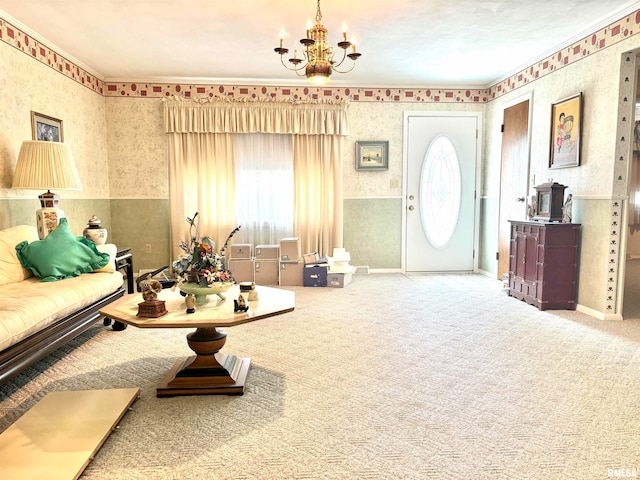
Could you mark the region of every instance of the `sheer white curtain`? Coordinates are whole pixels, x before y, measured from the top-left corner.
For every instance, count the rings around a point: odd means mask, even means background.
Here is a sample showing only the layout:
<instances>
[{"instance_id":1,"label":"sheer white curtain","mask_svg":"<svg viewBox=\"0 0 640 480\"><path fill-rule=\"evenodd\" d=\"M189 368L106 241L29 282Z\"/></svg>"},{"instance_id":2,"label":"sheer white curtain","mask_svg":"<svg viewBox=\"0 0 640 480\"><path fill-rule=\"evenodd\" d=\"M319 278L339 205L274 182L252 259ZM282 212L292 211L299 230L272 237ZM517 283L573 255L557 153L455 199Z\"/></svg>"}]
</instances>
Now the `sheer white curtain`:
<instances>
[{"instance_id":1,"label":"sheer white curtain","mask_svg":"<svg viewBox=\"0 0 640 480\"><path fill-rule=\"evenodd\" d=\"M236 236L235 241L240 243L263 244L277 244L281 238L293 236L293 191L294 179L292 143L292 135L280 134L251 133L234 135L235 188L236 192L235 202L236 222L243 227Z\"/></svg>"}]
</instances>

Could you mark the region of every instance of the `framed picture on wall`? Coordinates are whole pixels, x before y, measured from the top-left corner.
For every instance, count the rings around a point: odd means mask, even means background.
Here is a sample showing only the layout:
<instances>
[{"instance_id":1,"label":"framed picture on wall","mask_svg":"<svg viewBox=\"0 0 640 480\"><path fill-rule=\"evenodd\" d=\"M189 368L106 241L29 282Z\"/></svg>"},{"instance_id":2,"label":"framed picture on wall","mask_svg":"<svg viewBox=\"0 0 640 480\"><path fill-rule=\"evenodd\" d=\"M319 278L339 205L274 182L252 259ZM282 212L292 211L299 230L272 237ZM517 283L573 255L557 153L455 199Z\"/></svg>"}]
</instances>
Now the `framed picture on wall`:
<instances>
[{"instance_id":1,"label":"framed picture on wall","mask_svg":"<svg viewBox=\"0 0 640 480\"><path fill-rule=\"evenodd\" d=\"M551 110L551 138L549 168L555 168L573 167L580 165L582 119L582 92L553 104Z\"/></svg>"},{"instance_id":2,"label":"framed picture on wall","mask_svg":"<svg viewBox=\"0 0 640 480\"><path fill-rule=\"evenodd\" d=\"M356 170L388 170L388 141L361 141L356 143Z\"/></svg>"},{"instance_id":3,"label":"framed picture on wall","mask_svg":"<svg viewBox=\"0 0 640 480\"><path fill-rule=\"evenodd\" d=\"M63 131L63 124L62 120L32 111L31 113L32 131L32 136L33 140L43 141L64 142Z\"/></svg>"}]
</instances>

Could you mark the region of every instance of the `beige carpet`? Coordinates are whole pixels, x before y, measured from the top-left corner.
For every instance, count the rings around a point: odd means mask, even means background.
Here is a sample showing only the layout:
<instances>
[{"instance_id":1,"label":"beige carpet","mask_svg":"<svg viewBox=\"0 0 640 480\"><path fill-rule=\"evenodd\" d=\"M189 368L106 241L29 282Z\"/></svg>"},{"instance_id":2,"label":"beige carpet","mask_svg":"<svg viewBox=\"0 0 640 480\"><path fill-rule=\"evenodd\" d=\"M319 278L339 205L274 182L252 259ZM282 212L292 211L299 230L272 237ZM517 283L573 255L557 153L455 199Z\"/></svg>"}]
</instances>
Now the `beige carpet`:
<instances>
[{"instance_id":1,"label":"beige carpet","mask_svg":"<svg viewBox=\"0 0 640 480\"><path fill-rule=\"evenodd\" d=\"M500 282L476 275L356 275L352 284L343 289L293 287L298 300L295 312L228 329L226 351L253 358L246 395L155 398L155 386L177 359L190 354L184 338L188 330L142 330L132 327L116 333L98 324L86 334L0 389L0 431L6 428L49 391L138 386L143 393L81 477L91 479L605 479L622 470L631 474L640 470L640 321L604 322L570 311L543 312L503 294Z\"/></svg>"}]
</instances>

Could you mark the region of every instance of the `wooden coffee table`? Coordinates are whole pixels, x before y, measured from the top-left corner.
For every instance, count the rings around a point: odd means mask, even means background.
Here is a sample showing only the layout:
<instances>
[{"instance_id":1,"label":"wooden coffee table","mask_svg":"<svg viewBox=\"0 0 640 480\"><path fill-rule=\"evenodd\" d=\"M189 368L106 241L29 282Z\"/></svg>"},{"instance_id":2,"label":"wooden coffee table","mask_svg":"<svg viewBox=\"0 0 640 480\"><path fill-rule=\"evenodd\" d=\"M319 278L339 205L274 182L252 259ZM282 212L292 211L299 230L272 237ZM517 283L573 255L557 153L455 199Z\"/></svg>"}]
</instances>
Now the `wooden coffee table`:
<instances>
[{"instance_id":1,"label":"wooden coffee table","mask_svg":"<svg viewBox=\"0 0 640 480\"><path fill-rule=\"evenodd\" d=\"M184 297L176 290L164 289L158 295L158 299L165 301L168 314L158 318L137 317L138 305L143 300L141 295L128 295L101 309L100 313L108 318L141 328L194 328L195 330L187 335L187 344L196 355L179 361L171 368L157 388L157 397L184 395L219 394L243 395L251 358L241 358L220 352L226 341L226 333L219 331L216 327L230 327L290 312L295 309L295 292L262 286L256 286L259 300L248 302L249 310L243 313L234 313L234 300L239 296L239 285L235 285L224 294L226 301L215 295L209 295L207 304L197 307L195 313L187 315Z\"/></svg>"}]
</instances>

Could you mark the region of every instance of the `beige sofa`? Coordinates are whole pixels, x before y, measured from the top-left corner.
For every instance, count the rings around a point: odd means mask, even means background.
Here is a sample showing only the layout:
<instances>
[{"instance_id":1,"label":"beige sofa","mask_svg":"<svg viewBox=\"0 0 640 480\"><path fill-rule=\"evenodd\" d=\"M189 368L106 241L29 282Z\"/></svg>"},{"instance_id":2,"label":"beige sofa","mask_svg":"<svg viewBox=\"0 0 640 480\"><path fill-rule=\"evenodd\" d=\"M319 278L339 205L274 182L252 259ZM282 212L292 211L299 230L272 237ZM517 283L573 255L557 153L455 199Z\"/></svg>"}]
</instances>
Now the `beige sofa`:
<instances>
[{"instance_id":1,"label":"beige sofa","mask_svg":"<svg viewBox=\"0 0 640 480\"><path fill-rule=\"evenodd\" d=\"M117 250L114 244L99 246L99 251L109 253L109 263L96 271L56 281L42 281L28 269L23 268L16 251L16 245L25 241L29 243L39 240L36 227L22 225L0 231L0 385L12 377L84 331L101 318L98 310L124 294L122 274L115 269L115 255Z\"/></svg>"}]
</instances>

